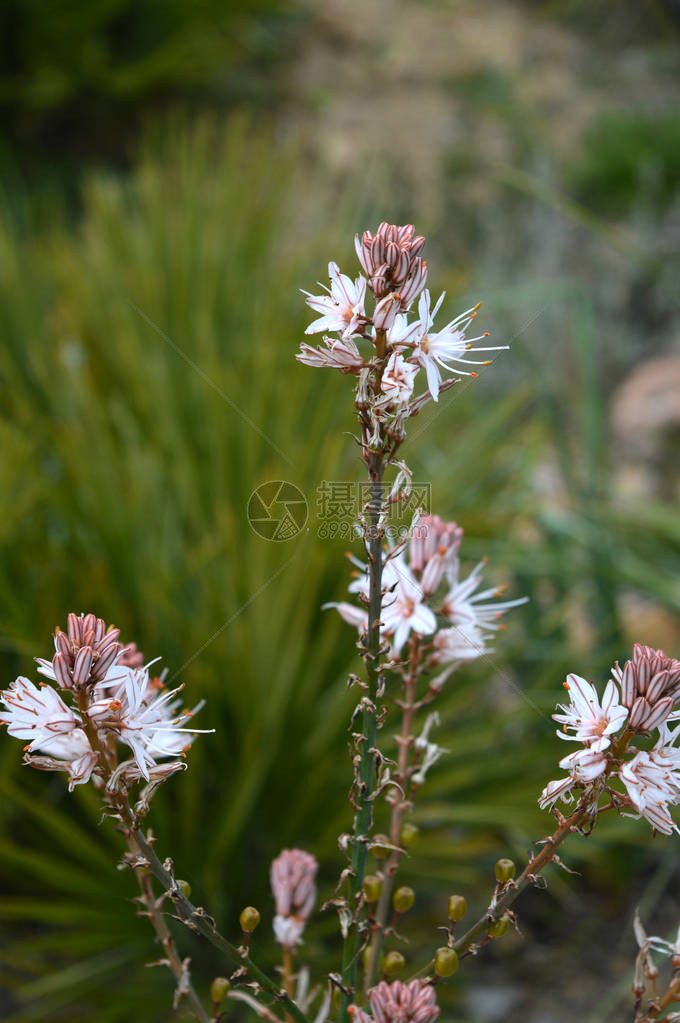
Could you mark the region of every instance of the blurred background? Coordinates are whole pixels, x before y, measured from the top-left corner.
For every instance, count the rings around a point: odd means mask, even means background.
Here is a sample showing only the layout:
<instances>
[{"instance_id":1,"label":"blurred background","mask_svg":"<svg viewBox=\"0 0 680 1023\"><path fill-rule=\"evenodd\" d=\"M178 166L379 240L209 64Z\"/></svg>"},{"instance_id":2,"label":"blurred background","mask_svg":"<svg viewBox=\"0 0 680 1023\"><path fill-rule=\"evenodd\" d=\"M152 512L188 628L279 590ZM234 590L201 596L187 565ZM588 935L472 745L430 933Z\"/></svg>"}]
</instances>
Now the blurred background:
<instances>
[{"instance_id":1,"label":"blurred background","mask_svg":"<svg viewBox=\"0 0 680 1023\"><path fill-rule=\"evenodd\" d=\"M501 854L522 862L529 844L551 828L535 801L561 754L550 717L567 670L601 680L636 640L679 654L680 556L677 461L680 437L680 358L677 289L680 230L680 116L677 106L680 9L675 1L492 0L298 0L165 0L7 0L0 8L0 325L0 656L4 685L51 651L51 632L72 611L94 610L187 683L188 700L207 699L200 723L217 731L195 743L189 771L171 781L156 800L152 821L160 846L231 937L244 902L262 908L257 953L273 967L267 864L283 845L303 845L322 858L320 899L329 898L340 868L335 838L349 825L346 674L356 668L351 630L319 605L346 592L345 540L320 539L314 501L321 480L359 480L348 379L303 368L293 358L309 318L298 290L323 279L329 258L354 275L353 233L384 220L415 223L426 236L433 289L446 288L451 315L483 299L481 327L512 349L413 423L407 454L418 480L431 482L434 510L463 524L470 565L486 553L491 576L531 602L513 613L492 657L458 673L445 693L439 742L452 751L432 772L416 817L422 832L402 875L418 890L406 954L413 971L426 964L450 893L462 892L475 912L487 905L493 861ZM171 1019L169 975L146 966L156 958L147 922L134 916L132 876L114 869L122 847L87 787L68 795L61 777L24 770L17 742L0 742L0 1017L8 1021L163 1021ZM652 933L668 935L680 917L679 842L652 838L646 823L615 819L564 850L579 878L552 869L548 891L529 893L520 905L521 932L468 961L442 993L446 1018L472 1023L559 1023L630 1018L634 906L639 905ZM282 478L300 487L311 505L307 530L285 543L266 542L249 528L245 506L257 485ZM337 921L325 913L309 929L305 951L330 969ZM179 935L201 989L222 967L210 948Z\"/></svg>"}]
</instances>

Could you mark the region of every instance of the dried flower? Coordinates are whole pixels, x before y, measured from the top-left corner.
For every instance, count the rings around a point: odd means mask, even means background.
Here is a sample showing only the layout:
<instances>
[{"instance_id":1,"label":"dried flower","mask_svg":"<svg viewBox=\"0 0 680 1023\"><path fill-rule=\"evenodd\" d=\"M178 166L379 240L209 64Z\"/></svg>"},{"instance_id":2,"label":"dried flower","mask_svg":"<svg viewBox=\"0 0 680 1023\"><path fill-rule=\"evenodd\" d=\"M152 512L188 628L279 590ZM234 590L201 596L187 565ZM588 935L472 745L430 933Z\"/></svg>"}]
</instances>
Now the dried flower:
<instances>
[{"instance_id":1,"label":"dried flower","mask_svg":"<svg viewBox=\"0 0 680 1023\"><path fill-rule=\"evenodd\" d=\"M397 980L390 983L382 981L369 992L369 1000L372 1016L355 1005L350 1006L349 1010L356 1023L389 1023L435 1023L442 1010L436 1005L436 993L434 988L418 979L414 979L409 984Z\"/></svg>"},{"instance_id":2,"label":"dried flower","mask_svg":"<svg viewBox=\"0 0 680 1023\"><path fill-rule=\"evenodd\" d=\"M301 363L316 368L334 368L343 373L357 373L364 365L364 361L355 343L350 339L343 340L324 337L323 342L326 348L315 348L305 343L301 344L301 351L295 356Z\"/></svg>"}]
</instances>

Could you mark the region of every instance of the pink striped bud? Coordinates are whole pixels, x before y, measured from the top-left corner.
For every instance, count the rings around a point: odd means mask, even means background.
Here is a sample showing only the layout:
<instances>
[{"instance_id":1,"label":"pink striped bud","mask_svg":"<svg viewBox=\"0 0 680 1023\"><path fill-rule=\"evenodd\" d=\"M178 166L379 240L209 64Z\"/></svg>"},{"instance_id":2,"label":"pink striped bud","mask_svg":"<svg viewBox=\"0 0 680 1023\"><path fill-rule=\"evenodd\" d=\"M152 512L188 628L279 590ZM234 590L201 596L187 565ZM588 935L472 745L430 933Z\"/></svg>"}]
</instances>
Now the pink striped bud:
<instances>
[{"instance_id":1,"label":"pink striped bud","mask_svg":"<svg viewBox=\"0 0 680 1023\"><path fill-rule=\"evenodd\" d=\"M396 294L389 293L377 303L373 316L373 321L374 325L377 330L389 330L393 325L397 315L400 311L401 305L400 297Z\"/></svg>"},{"instance_id":2,"label":"pink striped bud","mask_svg":"<svg viewBox=\"0 0 680 1023\"><path fill-rule=\"evenodd\" d=\"M69 639L73 645L80 645L82 638L82 619L74 613L69 613L67 621L67 627Z\"/></svg>"},{"instance_id":3,"label":"pink striped bud","mask_svg":"<svg viewBox=\"0 0 680 1023\"><path fill-rule=\"evenodd\" d=\"M88 646L83 646L78 651L75 658L73 673L73 684L74 688L79 689L87 685L90 680L90 670L92 665L93 655L92 647Z\"/></svg>"},{"instance_id":4,"label":"pink striped bud","mask_svg":"<svg viewBox=\"0 0 680 1023\"><path fill-rule=\"evenodd\" d=\"M315 857L309 853L299 849L284 850L272 863L270 873L271 885L276 904L277 914L288 916L292 915L306 920L311 912L316 898L315 878L318 868L318 863Z\"/></svg>"},{"instance_id":5,"label":"pink striped bud","mask_svg":"<svg viewBox=\"0 0 680 1023\"><path fill-rule=\"evenodd\" d=\"M436 993L433 987L417 978L408 983L396 980L391 983L382 981L368 993L373 1023L432 1023L440 1017L441 1010L436 1003ZM353 1005L348 1009L356 1023L365 1023L372 1019L363 1010Z\"/></svg>"},{"instance_id":6,"label":"pink striped bud","mask_svg":"<svg viewBox=\"0 0 680 1023\"><path fill-rule=\"evenodd\" d=\"M57 683L62 689L68 689L72 688L73 682L69 670L69 659L63 654L59 652L54 655L52 661L52 665Z\"/></svg>"}]
</instances>

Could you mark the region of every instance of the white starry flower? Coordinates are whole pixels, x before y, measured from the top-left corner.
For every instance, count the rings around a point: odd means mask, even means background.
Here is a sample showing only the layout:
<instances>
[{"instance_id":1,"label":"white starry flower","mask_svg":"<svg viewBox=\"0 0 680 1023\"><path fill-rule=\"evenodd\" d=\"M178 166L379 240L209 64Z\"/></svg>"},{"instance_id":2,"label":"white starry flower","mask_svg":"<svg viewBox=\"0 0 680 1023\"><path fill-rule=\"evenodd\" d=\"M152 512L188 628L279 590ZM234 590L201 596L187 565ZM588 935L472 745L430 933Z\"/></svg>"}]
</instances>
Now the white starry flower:
<instances>
[{"instance_id":1,"label":"white starry flower","mask_svg":"<svg viewBox=\"0 0 680 1023\"><path fill-rule=\"evenodd\" d=\"M305 333L310 334L326 331L337 331L346 339L361 333L366 322L364 305L367 281L361 274L354 282L340 271L336 263L330 262L328 269L331 287L323 289L328 293L317 297L305 291L307 305L322 315L308 326Z\"/></svg>"},{"instance_id":2,"label":"white starry flower","mask_svg":"<svg viewBox=\"0 0 680 1023\"><path fill-rule=\"evenodd\" d=\"M428 635L436 630L436 616L426 605L422 588L408 566L403 551L387 558L383 569L382 580L383 593L381 610L382 634L390 640L392 654L398 655L411 631L423 635ZM336 603L332 602L323 605L323 609L334 608L348 624L354 625L361 631L365 631L368 625L368 614L366 610L345 602ZM370 589L369 577L364 566L353 558L354 562L361 570L347 588L352 593L360 594L364 601L368 601Z\"/></svg>"},{"instance_id":3,"label":"white starry flower","mask_svg":"<svg viewBox=\"0 0 680 1023\"><path fill-rule=\"evenodd\" d=\"M477 376L475 372L460 367L471 365L489 365L488 359L481 362L467 358L467 354L476 342L488 337L487 333L471 339L466 339L465 331L476 315L479 305L468 310L452 320L438 332L433 332L434 320L445 296L443 292L432 311L429 290L425 289L421 294L418 305L419 321L416 329L410 336L409 340L413 345L412 359L425 369L429 390L434 401L438 401L439 392L442 379L442 370L468 375ZM505 349L509 346L486 347L473 349L477 352L485 352Z\"/></svg>"},{"instance_id":4,"label":"white starry flower","mask_svg":"<svg viewBox=\"0 0 680 1023\"><path fill-rule=\"evenodd\" d=\"M620 731L628 716L628 710L620 704L618 687L611 679L608 683L601 703L594 685L577 675L569 674L564 684L569 694L570 702L568 706L559 705L558 709L563 712L553 715L554 720L563 725L563 729L556 733L562 739L585 743L592 751L603 751L611 745L610 736Z\"/></svg>"},{"instance_id":5,"label":"white starry flower","mask_svg":"<svg viewBox=\"0 0 680 1023\"><path fill-rule=\"evenodd\" d=\"M0 698L8 710L0 715L0 723L6 724L10 735L17 738L30 740L28 751L54 752L64 748L63 737L77 729L81 722L77 714L65 704L59 693L46 683L37 688L28 678L20 677L10 685L9 689L2 692Z\"/></svg>"},{"instance_id":6,"label":"white starry flower","mask_svg":"<svg viewBox=\"0 0 680 1023\"><path fill-rule=\"evenodd\" d=\"M136 669L115 665L97 689L103 694L92 705L88 712L100 727L108 727L118 734L119 739L131 748L136 762L143 777L149 781L149 769L159 757L177 757L190 745L196 734L212 731L184 728L198 708L191 712L180 710L180 702L175 698L183 686L167 692L156 687L150 678L147 666ZM103 696L104 690L113 690L113 696Z\"/></svg>"},{"instance_id":7,"label":"white starry flower","mask_svg":"<svg viewBox=\"0 0 680 1023\"><path fill-rule=\"evenodd\" d=\"M422 589L407 564L403 551L387 560L383 572L383 584L384 594L382 603L381 618L385 632L391 635L394 653L398 654L412 631L421 635L427 635L435 632L437 625L434 613L427 607Z\"/></svg>"},{"instance_id":8,"label":"white starry flower","mask_svg":"<svg viewBox=\"0 0 680 1023\"><path fill-rule=\"evenodd\" d=\"M469 661L493 652L492 648L486 646L487 638L481 630L473 623L467 623L442 629L436 633L433 639L434 654L433 659L434 663L444 665L462 661Z\"/></svg>"},{"instance_id":9,"label":"white starry flower","mask_svg":"<svg viewBox=\"0 0 680 1023\"><path fill-rule=\"evenodd\" d=\"M442 611L456 627L472 625L483 630L495 631L500 627L499 620L508 609L527 603L528 598L524 597L509 601L490 601L489 598L501 596L504 591L504 587L494 587L475 593L482 581L481 574L487 562L483 559L464 580L458 580L459 566L457 560L449 567L448 576L450 588L443 602Z\"/></svg>"}]
</instances>

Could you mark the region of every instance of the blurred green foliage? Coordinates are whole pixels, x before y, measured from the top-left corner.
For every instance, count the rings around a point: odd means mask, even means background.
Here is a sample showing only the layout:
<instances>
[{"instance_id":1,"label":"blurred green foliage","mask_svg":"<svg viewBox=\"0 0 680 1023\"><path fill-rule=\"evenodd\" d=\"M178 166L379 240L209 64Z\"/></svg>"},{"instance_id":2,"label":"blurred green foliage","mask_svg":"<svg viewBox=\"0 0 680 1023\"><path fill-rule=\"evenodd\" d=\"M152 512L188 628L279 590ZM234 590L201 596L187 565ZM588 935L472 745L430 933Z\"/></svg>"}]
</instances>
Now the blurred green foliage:
<instances>
[{"instance_id":1,"label":"blurred green foliage","mask_svg":"<svg viewBox=\"0 0 680 1023\"><path fill-rule=\"evenodd\" d=\"M579 160L572 170L572 186L583 201L602 214L619 216L629 212L642 201L658 213L676 196L680 177L680 115L674 111L661 116L632 112L602 115L587 133Z\"/></svg>"},{"instance_id":2,"label":"blurred green foliage","mask_svg":"<svg viewBox=\"0 0 680 1023\"><path fill-rule=\"evenodd\" d=\"M98 155L118 163L143 119L148 119L170 100L190 102L198 96L202 103L246 100L270 103L276 94L274 67L285 53L291 37L302 20L302 6L282 0L204 0L188 3L178 0L94 0L85 5L74 0L8 0L0 6L0 109L4 117L0 137L5 143L48 154L51 164L68 156L90 160Z\"/></svg>"},{"instance_id":3,"label":"blurred green foliage","mask_svg":"<svg viewBox=\"0 0 680 1023\"><path fill-rule=\"evenodd\" d=\"M255 945L267 964L277 959L268 932L267 863L283 845L303 844L322 858L321 898L330 897L340 868L336 837L349 826L346 672L357 669L351 630L319 605L343 595L349 574L342 555L348 542L319 539L315 502L320 481L363 479L354 443L348 378L302 368L293 358L308 319L299 291L322 276L329 256L350 267L352 233L384 215L369 201L357 211L352 187L311 189L300 178L298 156L239 120L225 132L204 121L190 128L176 120L158 126L129 178L96 172L83 185L81 217L76 227L54 209L49 222L36 218L29 195L5 194L0 229L0 559L0 624L3 678L34 673L31 657L50 654L50 630L72 610L94 610L187 683L187 702L207 698L200 725L217 729L195 743L188 772L171 780L155 802L152 821L160 848L233 938L242 904L259 905L264 920ZM424 831L403 872L430 924L421 953L408 952L414 969L424 964L451 890L464 891L475 909L487 895L492 864L501 852L521 862L528 843L547 829L534 801L560 754L549 717L567 669L594 676L627 651L620 601L631 592L657 606L677 611L680 528L670 509L652 498L626 504L613 497L608 421L600 384L607 344L598 338L588 291L575 279L547 286L517 277L517 285L491 296L484 322L508 325L518 307L548 305L558 327L539 351L528 321L511 331L512 350L478 381L468 381L413 422L407 454L417 479L431 482L435 509L466 527L465 557L490 556L489 576L532 600L512 615L492 657L459 673L442 700L440 742L452 752L432 773L416 818ZM0 979L9 990L3 1018L13 1021L154 1021L169 1018L169 977L143 965L154 959L148 925L133 913L134 878L114 868L122 846L86 787L68 796L61 778L22 769L19 743L4 739L1 745ZM286 544L266 543L249 528L245 513L249 495L261 482L288 478L308 495L309 530ZM620 820L614 830L627 859L609 859L601 883L612 888L643 857L650 838L644 825ZM329 913L312 925L305 950L330 965L336 922ZM212 952L179 935L200 987L223 969ZM612 827L578 850L585 860L600 861ZM441 265L450 301L470 304L449 267ZM569 898L565 880L554 877L547 900Z\"/></svg>"}]
</instances>

